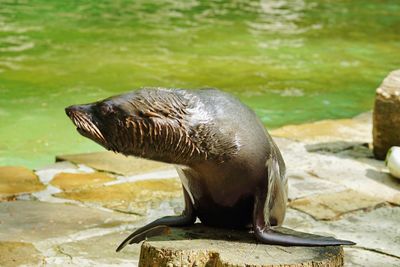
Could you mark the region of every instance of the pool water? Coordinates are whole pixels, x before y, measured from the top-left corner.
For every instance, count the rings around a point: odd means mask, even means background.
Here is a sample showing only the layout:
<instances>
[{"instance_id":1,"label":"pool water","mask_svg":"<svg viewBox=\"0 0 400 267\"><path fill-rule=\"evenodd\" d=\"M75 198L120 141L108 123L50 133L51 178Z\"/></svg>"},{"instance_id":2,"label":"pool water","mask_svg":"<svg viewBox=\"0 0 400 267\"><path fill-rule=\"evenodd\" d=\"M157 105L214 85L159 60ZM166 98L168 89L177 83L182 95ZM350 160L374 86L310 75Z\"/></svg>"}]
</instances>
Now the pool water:
<instances>
[{"instance_id":1,"label":"pool water","mask_svg":"<svg viewBox=\"0 0 400 267\"><path fill-rule=\"evenodd\" d=\"M80 136L64 113L64 107L73 104L89 102L144 86L178 87L183 88L216 87L232 93L254 109L268 128L320 119L349 117L372 108L375 89L390 71L400 67L400 2L377 0L320 0L236 1L154 0L124 1L120 0L62 1L35 0L29 1L0 1L0 165L21 165L36 167L52 162L56 154L74 153L103 150L98 145Z\"/></svg>"}]
</instances>

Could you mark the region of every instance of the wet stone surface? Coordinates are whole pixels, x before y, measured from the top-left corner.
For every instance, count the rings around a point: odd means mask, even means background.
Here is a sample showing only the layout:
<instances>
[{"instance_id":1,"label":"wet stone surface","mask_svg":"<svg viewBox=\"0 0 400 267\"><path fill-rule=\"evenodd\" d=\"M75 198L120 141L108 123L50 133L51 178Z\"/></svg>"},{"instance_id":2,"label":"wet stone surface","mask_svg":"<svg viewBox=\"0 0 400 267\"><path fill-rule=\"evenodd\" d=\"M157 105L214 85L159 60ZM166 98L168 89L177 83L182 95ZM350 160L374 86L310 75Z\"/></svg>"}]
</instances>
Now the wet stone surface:
<instances>
[{"instance_id":1,"label":"wet stone surface","mask_svg":"<svg viewBox=\"0 0 400 267\"><path fill-rule=\"evenodd\" d=\"M44 185L40 182L38 178L34 172L24 167L10 166L2 166L0 169L0 200L11 200L20 194L29 193L40 191L44 189Z\"/></svg>"},{"instance_id":2,"label":"wet stone surface","mask_svg":"<svg viewBox=\"0 0 400 267\"><path fill-rule=\"evenodd\" d=\"M0 266L6 267L21 266L21 265L28 266L39 266L45 263L45 258L31 243L19 242L8 242L0 241Z\"/></svg>"},{"instance_id":3,"label":"wet stone surface","mask_svg":"<svg viewBox=\"0 0 400 267\"><path fill-rule=\"evenodd\" d=\"M51 184L65 191L69 191L80 190L87 188L94 187L101 185L107 182L113 181L116 179L109 174L98 172L92 173L60 173L55 176L52 180L50 184Z\"/></svg>"},{"instance_id":4,"label":"wet stone surface","mask_svg":"<svg viewBox=\"0 0 400 267\"><path fill-rule=\"evenodd\" d=\"M182 196L182 188L179 181L176 177L175 179L150 180L116 184L105 186L85 188L78 190L67 192L63 192L55 194L55 197L71 199L83 202L91 203L95 203L111 209L123 212L142 215L145 215L148 209L152 207L154 208L163 201Z\"/></svg>"}]
</instances>

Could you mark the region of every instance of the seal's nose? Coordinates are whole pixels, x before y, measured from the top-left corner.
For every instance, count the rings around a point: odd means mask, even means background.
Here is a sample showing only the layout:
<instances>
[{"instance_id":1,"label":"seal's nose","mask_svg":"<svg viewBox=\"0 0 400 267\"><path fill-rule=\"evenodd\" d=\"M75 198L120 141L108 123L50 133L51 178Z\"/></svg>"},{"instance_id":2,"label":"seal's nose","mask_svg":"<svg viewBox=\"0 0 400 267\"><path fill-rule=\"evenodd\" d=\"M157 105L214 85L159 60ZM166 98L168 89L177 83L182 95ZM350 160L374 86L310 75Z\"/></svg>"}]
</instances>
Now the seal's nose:
<instances>
[{"instance_id":1,"label":"seal's nose","mask_svg":"<svg viewBox=\"0 0 400 267\"><path fill-rule=\"evenodd\" d=\"M73 105L71 106L70 106L66 108L65 107L65 111L67 115L67 116L71 117L71 116L74 112L75 111L77 110L77 107Z\"/></svg>"},{"instance_id":2,"label":"seal's nose","mask_svg":"<svg viewBox=\"0 0 400 267\"><path fill-rule=\"evenodd\" d=\"M77 114L78 113L83 114L87 114L90 108L90 105L72 105L66 108L65 109L66 114L70 117Z\"/></svg>"}]
</instances>

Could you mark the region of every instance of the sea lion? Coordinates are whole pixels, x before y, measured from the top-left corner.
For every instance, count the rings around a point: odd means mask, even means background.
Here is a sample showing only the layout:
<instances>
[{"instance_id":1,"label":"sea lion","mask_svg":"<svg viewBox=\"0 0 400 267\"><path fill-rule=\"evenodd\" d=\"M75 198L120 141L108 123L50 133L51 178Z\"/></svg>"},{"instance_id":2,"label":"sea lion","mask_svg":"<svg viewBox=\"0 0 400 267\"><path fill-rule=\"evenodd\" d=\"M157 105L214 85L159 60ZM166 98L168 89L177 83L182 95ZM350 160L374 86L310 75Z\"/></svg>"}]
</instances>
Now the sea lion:
<instances>
[{"instance_id":1,"label":"sea lion","mask_svg":"<svg viewBox=\"0 0 400 267\"><path fill-rule=\"evenodd\" d=\"M313 246L342 245L352 245L354 242L327 237L305 238L279 233L273 226L280 226L284 220L287 200L287 179L285 175L285 163L277 146L253 111L230 94L214 89L187 90L181 89L146 88L139 90L111 97L101 101L83 105L76 105L66 108L66 112L76 126L80 134L91 139L109 150L127 155L131 155L164 162L175 165L183 186L185 209L181 215L160 218L137 230L122 242L117 251L121 250L125 245L139 242L147 237L163 233L166 226L184 226L193 224L198 217L204 225L229 228L243 228L251 226L257 239L266 244Z\"/></svg>"}]
</instances>

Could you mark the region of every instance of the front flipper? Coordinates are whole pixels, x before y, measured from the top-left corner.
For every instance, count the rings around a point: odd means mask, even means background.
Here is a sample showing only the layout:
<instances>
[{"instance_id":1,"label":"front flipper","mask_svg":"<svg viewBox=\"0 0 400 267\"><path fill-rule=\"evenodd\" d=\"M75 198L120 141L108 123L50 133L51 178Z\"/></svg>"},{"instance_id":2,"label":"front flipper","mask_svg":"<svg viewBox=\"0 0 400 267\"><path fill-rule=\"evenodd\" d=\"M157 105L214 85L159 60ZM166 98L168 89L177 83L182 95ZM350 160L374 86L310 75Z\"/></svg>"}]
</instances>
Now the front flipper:
<instances>
[{"instance_id":1,"label":"front flipper","mask_svg":"<svg viewBox=\"0 0 400 267\"><path fill-rule=\"evenodd\" d=\"M298 232L292 230L288 231L283 231L272 226L279 226L283 221L285 213L287 197L287 181L285 177L284 163L279 154L275 154L275 156L268 159L266 164L267 172L267 188L263 188L258 192L256 192L253 214L253 227L256 238L263 243L276 245L291 246L319 246L342 245L355 245L355 243L347 240L339 240L332 237L326 237Z\"/></svg>"},{"instance_id":2,"label":"front flipper","mask_svg":"<svg viewBox=\"0 0 400 267\"><path fill-rule=\"evenodd\" d=\"M291 230L289 231L282 231L282 228L278 229L273 229L276 227L268 227L257 225L254 228L254 232L257 239L261 242L266 244L288 246L322 246L345 245L355 245L355 243L351 241L343 240L336 239L332 237L327 237L311 234Z\"/></svg>"},{"instance_id":3,"label":"front flipper","mask_svg":"<svg viewBox=\"0 0 400 267\"><path fill-rule=\"evenodd\" d=\"M188 194L185 189L183 189L185 202L185 209L181 215L177 216L168 216L160 218L138 229L131 234L120 244L116 250L118 252L123 249L126 245L130 244L137 243L144 240L149 237L165 234L169 232L169 226L185 226L194 224L196 217L194 212L193 205Z\"/></svg>"}]
</instances>

